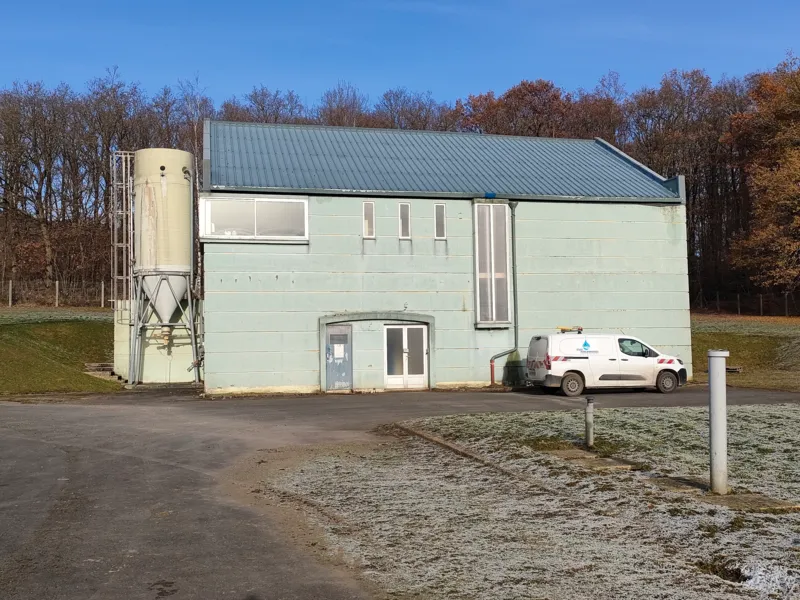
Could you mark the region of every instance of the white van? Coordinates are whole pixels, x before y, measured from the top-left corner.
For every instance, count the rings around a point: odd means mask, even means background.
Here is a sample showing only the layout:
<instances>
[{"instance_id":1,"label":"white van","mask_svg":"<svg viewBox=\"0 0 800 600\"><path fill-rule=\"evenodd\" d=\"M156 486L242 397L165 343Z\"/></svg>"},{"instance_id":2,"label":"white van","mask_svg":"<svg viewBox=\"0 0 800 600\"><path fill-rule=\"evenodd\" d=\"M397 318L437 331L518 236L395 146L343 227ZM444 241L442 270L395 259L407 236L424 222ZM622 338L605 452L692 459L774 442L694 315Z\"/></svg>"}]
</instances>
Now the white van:
<instances>
[{"instance_id":1,"label":"white van","mask_svg":"<svg viewBox=\"0 0 800 600\"><path fill-rule=\"evenodd\" d=\"M679 358L662 354L635 337L626 335L584 333L579 327L572 331L532 337L529 345L526 366L528 384L559 389L567 396L579 396L586 388L625 387L654 387L663 393L669 393L687 382L687 372Z\"/></svg>"}]
</instances>

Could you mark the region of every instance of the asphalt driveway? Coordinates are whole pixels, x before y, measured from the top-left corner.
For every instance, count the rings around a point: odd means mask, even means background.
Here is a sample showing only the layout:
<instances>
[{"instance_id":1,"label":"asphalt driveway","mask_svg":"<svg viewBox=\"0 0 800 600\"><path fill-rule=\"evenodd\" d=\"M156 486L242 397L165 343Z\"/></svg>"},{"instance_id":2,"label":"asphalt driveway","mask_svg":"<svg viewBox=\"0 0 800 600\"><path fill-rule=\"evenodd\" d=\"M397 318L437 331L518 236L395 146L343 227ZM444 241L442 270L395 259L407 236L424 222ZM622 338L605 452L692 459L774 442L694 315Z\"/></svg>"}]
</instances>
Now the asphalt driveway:
<instances>
[{"instance_id":1,"label":"asphalt driveway","mask_svg":"<svg viewBox=\"0 0 800 600\"><path fill-rule=\"evenodd\" d=\"M67 402L30 403L0 402L0 599L88 599L229 598L238 600L370 598L375 595L347 571L318 560L286 537L276 524L220 490L220 475L238 458L254 451L291 445L368 440L375 425L402 419L465 412L571 409L582 406L583 401L528 393L399 393L368 395L249 398L203 400L192 395L152 391L143 393L66 398ZM708 390L699 386L684 389L673 395L604 393L595 395L598 407L627 406L696 406L705 404ZM800 402L800 394L729 389L730 404Z\"/></svg>"}]
</instances>

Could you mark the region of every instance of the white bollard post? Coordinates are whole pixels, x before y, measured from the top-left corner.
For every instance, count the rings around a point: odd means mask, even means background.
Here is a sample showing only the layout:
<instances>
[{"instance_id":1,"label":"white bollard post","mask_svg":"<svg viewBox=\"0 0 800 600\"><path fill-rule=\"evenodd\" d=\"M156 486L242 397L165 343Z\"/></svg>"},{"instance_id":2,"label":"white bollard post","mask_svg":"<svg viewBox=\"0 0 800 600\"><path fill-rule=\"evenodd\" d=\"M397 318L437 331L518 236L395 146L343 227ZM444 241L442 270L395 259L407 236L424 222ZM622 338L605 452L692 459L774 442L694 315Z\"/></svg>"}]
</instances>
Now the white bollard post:
<instances>
[{"instance_id":1,"label":"white bollard post","mask_svg":"<svg viewBox=\"0 0 800 600\"><path fill-rule=\"evenodd\" d=\"M105 297L104 284L104 280L101 280L101 301L100 305L104 308L105 304Z\"/></svg>"},{"instance_id":2,"label":"white bollard post","mask_svg":"<svg viewBox=\"0 0 800 600\"><path fill-rule=\"evenodd\" d=\"M55 307L59 307L59 282L57 279L55 282Z\"/></svg>"},{"instance_id":3,"label":"white bollard post","mask_svg":"<svg viewBox=\"0 0 800 600\"><path fill-rule=\"evenodd\" d=\"M12 306L13 292L13 280L9 280L8 285L8 306L10 307Z\"/></svg>"},{"instance_id":4,"label":"white bollard post","mask_svg":"<svg viewBox=\"0 0 800 600\"><path fill-rule=\"evenodd\" d=\"M590 396L586 398L585 419L585 443L587 448L590 449L594 447L594 424L593 420L594 406L594 398Z\"/></svg>"},{"instance_id":5,"label":"white bollard post","mask_svg":"<svg viewBox=\"0 0 800 600\"><path fill-rule=\"evenodd\" d=\"M724 495L728 493L727 450L726 360L730 353L725 350L708 350L709 374L709 435L710 457L710 486L712 493Z\"/></svg>"}]
</instances>

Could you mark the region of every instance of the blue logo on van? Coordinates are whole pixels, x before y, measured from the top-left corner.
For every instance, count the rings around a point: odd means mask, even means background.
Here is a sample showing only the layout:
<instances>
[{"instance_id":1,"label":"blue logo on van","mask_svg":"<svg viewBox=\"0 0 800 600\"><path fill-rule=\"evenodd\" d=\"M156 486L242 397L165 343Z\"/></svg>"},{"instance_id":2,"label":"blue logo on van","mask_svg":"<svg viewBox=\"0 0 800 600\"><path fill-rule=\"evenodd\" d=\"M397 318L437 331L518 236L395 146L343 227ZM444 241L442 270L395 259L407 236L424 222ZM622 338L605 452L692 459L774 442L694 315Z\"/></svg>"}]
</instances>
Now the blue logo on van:
<instances>
[{"instance_id":1,"label":"blue logo on van","mask_svg":"<svg viewBox=\"0 0 800 600\"><path fill-rule=\"evenodd\" d=\"M583 344L582 349L587 352L590 350L590 345L588 341L589 340L585 340Z\"/></svg>"}]
</instances>

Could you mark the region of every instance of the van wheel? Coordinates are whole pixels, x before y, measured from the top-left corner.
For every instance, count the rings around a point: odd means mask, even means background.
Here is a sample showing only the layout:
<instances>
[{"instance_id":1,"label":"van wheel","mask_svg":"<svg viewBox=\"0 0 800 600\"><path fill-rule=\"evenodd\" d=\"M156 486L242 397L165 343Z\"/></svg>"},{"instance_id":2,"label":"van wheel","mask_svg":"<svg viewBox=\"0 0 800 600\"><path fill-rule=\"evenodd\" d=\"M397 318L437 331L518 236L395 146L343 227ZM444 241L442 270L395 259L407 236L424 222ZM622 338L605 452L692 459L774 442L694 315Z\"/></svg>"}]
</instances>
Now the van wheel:
<instances>
[{"instance_id":1,"label":"van wheel","mask_svg":"<svg viewBox=\"0 0 800 600\"><path fill-rule=\"evenodd\" d=\"M673 392L678 386L678 378L672 371L663 371L659 373L656 384L658 391L665 394Z\"/></svg>"},{"instance_id":2,"label":"van wheel","mask_svg":"<svg viewBox=\"0 0 800 600\"><path fill-rule=\"evenodd\" d=\"M582 377L576 373L568 373L562 378L561 385L561 390L564 395L570 397L580 396L584 390L584 383Z\"/></svg>"}]
</instances>

